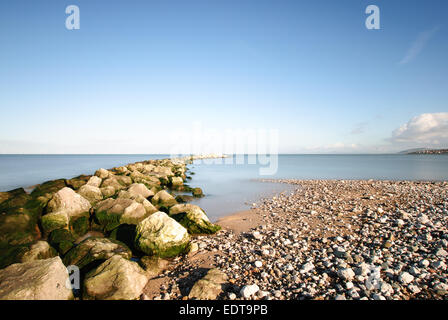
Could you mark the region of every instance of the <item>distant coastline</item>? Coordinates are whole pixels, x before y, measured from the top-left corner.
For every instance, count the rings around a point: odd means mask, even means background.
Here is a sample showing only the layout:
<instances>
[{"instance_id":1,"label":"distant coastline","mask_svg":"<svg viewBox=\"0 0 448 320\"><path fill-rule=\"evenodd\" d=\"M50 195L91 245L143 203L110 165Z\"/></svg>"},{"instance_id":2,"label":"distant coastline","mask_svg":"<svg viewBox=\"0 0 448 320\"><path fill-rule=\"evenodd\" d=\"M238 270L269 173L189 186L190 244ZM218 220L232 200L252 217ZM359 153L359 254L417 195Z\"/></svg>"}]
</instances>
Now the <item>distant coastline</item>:
<instances>
[{"instance_id":1,"label":"distant coastline","mask_svg":"<svg viewBox=\"0 0 448 320\"><path fill-rule=\"evenodd\" d=\"M419 154L448 154L448 149L432 149L422 148L420 149L415 149L403 151L402 150L401 154L408 154L412 155Z\"/></svg>"}]
</instances>

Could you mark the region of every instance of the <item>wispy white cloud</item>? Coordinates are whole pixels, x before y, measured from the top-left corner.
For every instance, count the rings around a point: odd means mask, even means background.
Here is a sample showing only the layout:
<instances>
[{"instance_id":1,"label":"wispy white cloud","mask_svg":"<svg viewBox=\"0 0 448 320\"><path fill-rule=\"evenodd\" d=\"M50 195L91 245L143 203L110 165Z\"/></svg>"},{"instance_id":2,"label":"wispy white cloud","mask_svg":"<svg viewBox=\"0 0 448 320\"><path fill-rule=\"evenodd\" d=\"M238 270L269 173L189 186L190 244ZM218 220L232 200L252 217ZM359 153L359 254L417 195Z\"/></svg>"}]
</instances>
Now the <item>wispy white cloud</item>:
<instances>
[{"instance_id":1,"label":"wispy white cloud","mask_svg":"<svg viewBox=\"0 0 448 320\"><path fill-rule=\"evenodd\" d=\"M413 118L395 130L393 131L391 141L397 143L403 143L424 144L428 146L444 145L448 145L448 112L444 112L440 113L428 113L422 114Z\"/></svg>"},{"instance_id":2,"label":"wispy white cloud","mask_svg":"<svg viewBox=\"0 0 448 320\"><path fill-rule=\"evenodd\" d=\"M405 55L399 63L400 65L404 65L414 60L420 53L424 48L428 42L434 35L439 29L439 27L435 27L431 29L420 33L412 44L410 48L408 50Z\"/></svg>"},{"instance_id":3,"label":"wispy white cloud","mask_svg":"<svg viewBox=\"0 0 448 320\"><path fill-rule=\"evenodd\" d=\"M355 135L364 133L367 125L369 123L365 122L361 122L357 124L356 125L350 132L350 134Z\"/></svg>"}]
</instances>

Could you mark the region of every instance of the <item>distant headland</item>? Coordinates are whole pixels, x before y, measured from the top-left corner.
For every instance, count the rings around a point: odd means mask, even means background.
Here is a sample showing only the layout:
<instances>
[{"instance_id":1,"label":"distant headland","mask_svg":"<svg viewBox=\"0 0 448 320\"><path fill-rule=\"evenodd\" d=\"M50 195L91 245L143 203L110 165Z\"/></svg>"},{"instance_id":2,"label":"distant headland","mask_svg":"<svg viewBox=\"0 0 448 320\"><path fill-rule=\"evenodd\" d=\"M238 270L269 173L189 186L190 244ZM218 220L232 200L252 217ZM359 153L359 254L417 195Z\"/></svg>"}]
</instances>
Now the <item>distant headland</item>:
<instances>
[{"instance_id":1,"label":"distant headland","mask_svg":"<svg viewBox=\"0 0 448 320\"><path fill-rule=\"evenodd\" d=\"M437 149L423 148L419 148L417 149L411 149L400 152L402 154L448 154L448 148L442 149Z\"/></svg>"}]
</instances>

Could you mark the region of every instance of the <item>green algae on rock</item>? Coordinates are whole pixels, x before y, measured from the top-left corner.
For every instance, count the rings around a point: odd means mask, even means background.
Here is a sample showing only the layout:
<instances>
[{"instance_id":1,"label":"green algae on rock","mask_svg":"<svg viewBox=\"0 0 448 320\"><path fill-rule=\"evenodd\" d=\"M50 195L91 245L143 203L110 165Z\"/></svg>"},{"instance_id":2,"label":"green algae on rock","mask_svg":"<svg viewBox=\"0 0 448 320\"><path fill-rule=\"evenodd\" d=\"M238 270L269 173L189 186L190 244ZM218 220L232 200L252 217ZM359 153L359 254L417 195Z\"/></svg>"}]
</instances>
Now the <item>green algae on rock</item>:
<instances>
[{"instance_id":1,"label":"green algae on rock","mask_svg":"<svg viewBox=\"0 0 448 320\"><path fill-rule=\"evenodd\" d=\"M43 216L41 221L42 227L47 234L57 229L68 228L71 223L73 224L76 220L82 217L88 218L91 205L89 201L68 187L64 187L64 188L55 193L52 198L48 203L47 208L47 214Z\"/></svg>"},{"instance_id":2,"label":"green algae on rock","mask_svg":"<svg viewBox=\"0 0 448 320\"><path fill-rule=\"evenodd\" d=\"M211 234L215 233L222 228L218 225L212 224L203 210L199 206L190 204L179 204L170 208L169 215L187 229L190 234Z\"/></svg>"},{"instance_id":3,"label":"green algae on rock","mask_svg":"<svg viewBox=\"0 0 448 320\"><path fill-rule=\"evenodd\" d=\"M102 200L103 200L103 195L101 189L95 186L90 185L86 184L79 188L78 193L79 194L90 202L91 206L98 202Z\"/></svg>"},{"instance_id":4,"label":"green algae on rock","mask_svg":"<svg viewBox=\"0 0 448 320\"><path fill-rule=\"evenodd\" d=\"M166 191L162 190L160 191L154 195L151 201L153 205L157 208L164 207L168 208L177 204L177 202L173 196Z\"/></svg>"},{"instance_id":5,"label":"green algae on rock","mask_svg":"<svg viewBox=\"0 0 448 320\"><path fill-rule=\"evenodd\" d=\"M137 224L149 215L144 205L131 199L123 198L116 198L118 199L109 198L97 204L95 208L95 218L99 224L103 227L105 231L110 231L122 224Z\"/></svg>"},{"instance_id":6,"label":"green algae on rock","mask_svg":"<svg viewBox=\"0 0 448 320\"><path fill-rule=\"evenodd\" d=\"M66 185L71 188L75 190L77 190L81 188L83 186L87 184L87 183L91 177L92 176L84 175L80 175L80 176L70 179L65 180Z\"/></svg>"},{"instance_id":7,"label":"green algae on rock","mask_svg":"<svg viewBox=\"0 0 448 320\"><path fill-rule=\"evenodd\" d=\"M136 230L136 236L135 241L136 247L146 254L158 256L162 258L173 257L188 251L190 238L186 229L176 221L168 216L166 213L160 211L153 214L138 224Z\"/></svg>"},{"instance_id":8,"label":"green algae on rock","mask_svg":"<svg viewBox=\"0 0 448 320\"><path fill-rule=\"evenodd\" d=\"M62 255L64 255L74 246L75 238L67 229L58 229L53 231L52 231L49 236L49 243Z\"/></svg>"},{"instance_id":9,"label":"green algae on rock","mask_svg":"<svg viewBox=\"0 0 448 320\"><path fill-rule=\"evenodd\" d=\"M70 250L65 256L63 260L65 265L75 265L81 269L96 261L101 261L106 260L115 255L119 255L126 259L130 259L132 256L131 250L123 243L119 241L107 238L90 237L81 242L80 244Z\"/></svg>"},{"instance_id":10,"label":"green algae on rock","mask_svg":"<svg viewBox=\"0 0 448 320\"><path fill-rule=\"evenodd\" d=\"M204 196L203 193L202 189L197 187L196 188L192 188L192 195L195 197L202 197Z\"/></svg>"},{"instance_id":11,"label":"green algae on rock","mask_svg":"<svg viewBox=\"0 0 448 320\"><path fill-rule=\"evenodd\" d=\"M51 258L57 255L56 250L49 245L46 241L38 241L36 242L13 246L0 247L0 269L8 266L15 263L22 263L36 260L45 259Z\"/></svg>"}]
</instances>

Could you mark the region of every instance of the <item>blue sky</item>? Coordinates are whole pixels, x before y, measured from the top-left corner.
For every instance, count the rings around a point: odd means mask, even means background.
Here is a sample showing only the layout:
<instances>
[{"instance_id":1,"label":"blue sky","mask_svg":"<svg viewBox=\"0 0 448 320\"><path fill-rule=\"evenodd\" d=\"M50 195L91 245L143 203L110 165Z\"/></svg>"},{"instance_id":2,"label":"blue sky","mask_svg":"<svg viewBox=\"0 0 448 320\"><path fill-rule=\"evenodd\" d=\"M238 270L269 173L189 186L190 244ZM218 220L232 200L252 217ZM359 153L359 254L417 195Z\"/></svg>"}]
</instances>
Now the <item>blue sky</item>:
<instances>
[{"instance_id":1,"label":"blue sky","mask_svg":"<svg viewBox=\"0 0 448 320\"><path fill-rule=\"evenodd\" d=\"M14 0L0 2L0 109L2 120L0 128L0 153L168 153L168 135L177 130L189 134L197 121L206 129L273 129L279 132L279 153L352 152L390 152L421 146L448 147L448 28L447 24L448 2L442 0L334 1L197 0L181 1ZM381 30L365 29L365 9L370 3L380 7ZM79 6L81 30L67 30L65 8L73 4Z\"/></svg>"}]
</instances>

